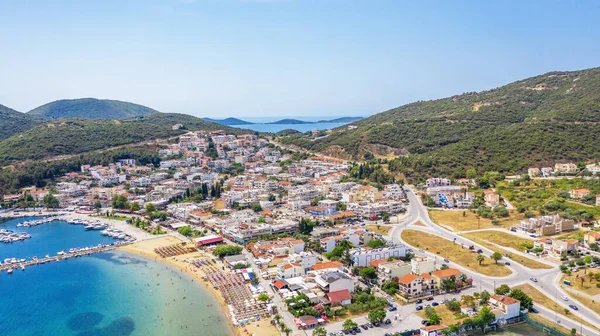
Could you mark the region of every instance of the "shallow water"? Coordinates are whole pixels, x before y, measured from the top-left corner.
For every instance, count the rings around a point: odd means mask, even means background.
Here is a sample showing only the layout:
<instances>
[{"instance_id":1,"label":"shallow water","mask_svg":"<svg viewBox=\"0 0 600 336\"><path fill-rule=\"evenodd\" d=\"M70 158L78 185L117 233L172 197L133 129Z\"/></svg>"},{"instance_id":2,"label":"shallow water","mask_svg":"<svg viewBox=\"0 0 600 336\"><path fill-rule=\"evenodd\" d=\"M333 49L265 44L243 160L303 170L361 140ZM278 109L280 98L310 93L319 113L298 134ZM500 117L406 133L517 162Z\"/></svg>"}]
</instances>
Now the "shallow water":
<instances>
[{"instance_id":1,"label":"shallow water","mask_svg":"<svg viewBox=\"0 0 600 336\"><path fill-rule=\"evenodd\" d=\"M10 275L5 272L0 273L0 335L30 336L37 335L95 336L122 335L212 335L217 336L233 334L227 323L227 318L218 307L218 303L200 283L181 271L156 261L119 251L112 251L29 267L24 270L16 270ZM96 234L87 231L90 235L81 236L76 225L64 224L66 228L59 227L60 235L71 247L94 245ZM35 241L35 237L25 242L23 252L43 248L27 246L33 244L55 245L59 243L43 240ZM0 247L0 255L6 255L5 247L3 243ZM77 237L79 245L70 241L72 236ZM88 236L90 241L80 238ZM16 251L10 251L10 255L14 255Z\"/></svg>"}]
</instances>

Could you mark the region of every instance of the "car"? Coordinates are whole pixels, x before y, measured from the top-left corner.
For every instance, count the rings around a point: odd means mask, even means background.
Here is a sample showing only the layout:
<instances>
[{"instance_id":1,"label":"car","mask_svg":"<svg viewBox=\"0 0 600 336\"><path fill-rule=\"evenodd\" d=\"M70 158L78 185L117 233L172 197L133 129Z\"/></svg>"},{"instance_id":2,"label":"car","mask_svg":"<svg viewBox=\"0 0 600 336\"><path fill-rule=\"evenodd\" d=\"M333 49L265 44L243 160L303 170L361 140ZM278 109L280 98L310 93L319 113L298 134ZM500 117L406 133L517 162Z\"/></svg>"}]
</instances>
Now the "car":
<instances>
[{"instance_id":1,"label":"car","mask_svg":"<svg viewBox=\"0 0 600 336\"><path fill-rule=\"evenodd\" d=\"M566 296L562 295L561 298L562 300L567 301L570 299Z\"/></svg>"},{"instance_id":2,"label":"car","mask_svg":"<svg viewBox=\"0 0 600 336\"><path fill-rule=\"evenodd\" d=\"M355 330L351 330L350 333L350 334L355 335L356 335L356 331Z\"/></svg>"},{"instance_id":3,"label":"car","mask_svg":"<svg viewBox=\"0 0 600 336\"><path fill-rule=\"evenodd\" d=\"M507 266L510 266L511 265L510 262L505 262L506 267Z\"/></svg>"},{"instance_id":4,"label":"car","mask_svg":"<svg viewBox=\"0 0 600 336\"><path fill-rule=\"evenodd\" d=\"M389 307L389 311L392 312L397 310L397 307L393 306L390 308Z\"/></svg>"},{"instance_id":5,"label":"car","mask_svg":"<svg viewBox=\"0 0 600 336\"><path fill-rule=\"evenodd\" d=\"M444 259L445 264L446 263L447 263L451 262L447 259Z\"/></svg>"},{"instance_id":6,"label":"car","mask_svg":"<svg viewBox=\"0 0 600 336\"><path fill-rule=\"evenodd\" d=\"M450 300L444 299L439 302L442 304L444 304Z\"/></svg>"},{"instance_id":7,"label":"car","mask_svg":"<svg viewBox=\"0 0 600 336\"><path fill-rule=\"evenodd\" d=\"M539 313L539 312L535 307L531 307L530 310L530 312L535 313Z\"/></svg>"},{"instance_id":8,"label":"car","mask_svg":"<svg viewBox=\"0 0 600 336\"><path fill-rule=\"evenodd\" d=\"M422 320L421 324L427 326L431 325L430 324L428 320Z\"/></svg>"},{"instance_id":9,"label":"car","mask_svg":"<svg viewBox=\"0 0 600 336\"><path fill-rule=\"evenodd\" d=\"M439 305L437 301L436 303L435 301L430 304L433 306L438 306Z\"/></svg>"},{"instance_id":10,"label":"car","mask_svg":"<svg viewBox=\"0 0 600 336\"><path fill-rule=\"evenodd\" d=\"M365 324L370 328L373 328L373 324L369 322L370 323Z\"/></svg>"},{"instance_id":11,"label":"car","mask_svg":"<svg viewBox=\"0 0 600 336\"><path fill-rule=\"evenodd\" d=\"M355 333L361 333L362 332L360 328L357 327L354 329Z\"/></svg>"},{"instance_id":12,"label":"car","mask_svg":"<svg viewBox=\"0 0 600 336\"><path fill-rule=\"evenodd\" d=\"M532 235L528 235L533 238L537 238L537 236L533 234L530 234Z\"/></svg>"},{"instance_id":13,"label":"car","mask_svg":"<svg viewBox=\"0 0 600 336\"><path fill-rule=\"evenodd\" d=\"M483 250L482 249L478 249L476 252L479 254L482 254L483 252Z\"/></svg>"},{"instance_id":14,"label":"car","mask_svg":"<svg viewBox=\"0 0 600 336\"><path fill-rule=\"evenodd\" d=\"M365 324L364 324L359 327L363 328L365 330L369 329L367 328L369 327Z\"/></svg>"},{"instance_id":15,"label":"car","mask_svg":"<svg viewBox=\"0 0 600 336\"><path fill-rule=\"evenodd\" d=\"M380 326L380 322L377 322L373 323L374 327L379 327Z\"/></svg>"},{"instance_id":16,"label":"car","mask_svg":"<svg viewBox=\"0 0 600 336\"><path fill-rule=\"evenodd\" d=\"M415 310L416 309L418 311L423 309L423 306L420 305L416 306Z\"/></svg>"},{"instance_id":17,"label":"car","mask_svg":"<svg viewBox=\"0 0 600 336\"><path fill-rule=\"evenodd\" d=\"M570 307L570 308L574 310L578 310L578 307L572 304L568 306Z\"/></svg>"},{"instance_id":18,"label":"car","mask_svg":"<svg viewBox=\"0 0 600 336\"><path fill-rule=\"evenodd\" d=\"M416 302L418 304L422 303L422 299L417 299Z\"/></svg>"},{"instance_id":19,"label":"car","mask_svg":"<svg viewBox=\"0 0 600 336\"><path fill-rule=\"evenodd\" d=\"M425 308L429 308L430 306L430 304L426 304L425 307Z\"/></svg>"},{"instance_id":20,"label":"car","mask_svg":"<svg viewBox=\"0 0 600 336\"><path fill-rule=\"evenodd\" d=\"M444 263L440 266L445 267L449 267L448 264Z\"/></svg>"},{"instance_id":21,"label":"car","mask_svg":"<svg viewBox=\"0 0 600 336\"><path fill-rule=\"evenodd\" d=\"M538 282L537 278L533 277L529 279L533 282Z\"/></svg>"},{"instance_id":22,"label":"car","mask_svg":"<svg viewBox=\"0 0 600 336\"><path fill-rule=\"evenodd\" d=\"M391 320L390 319L386 319L384 323L387 324L391 324Z\"/></svg>"},{"instance_id":23,"label":"car","mask_svg":"<svg viewBox=\"0 0 600 336\"><path fill-rule=\"evenodd\" d=\"M351 332L348 330L343 330L343 332L346 336L347 335Z\"/></svg>"},{"instance_id":24,"label":"car","mask_svg":"<svg viewBox=\"0 0 600 336\"><path fill-rule=\"evenodd\" d=\"M431 301L434 300L434 297L432 296L426 298L427 301Z\"/></svg>"}]
</instances>

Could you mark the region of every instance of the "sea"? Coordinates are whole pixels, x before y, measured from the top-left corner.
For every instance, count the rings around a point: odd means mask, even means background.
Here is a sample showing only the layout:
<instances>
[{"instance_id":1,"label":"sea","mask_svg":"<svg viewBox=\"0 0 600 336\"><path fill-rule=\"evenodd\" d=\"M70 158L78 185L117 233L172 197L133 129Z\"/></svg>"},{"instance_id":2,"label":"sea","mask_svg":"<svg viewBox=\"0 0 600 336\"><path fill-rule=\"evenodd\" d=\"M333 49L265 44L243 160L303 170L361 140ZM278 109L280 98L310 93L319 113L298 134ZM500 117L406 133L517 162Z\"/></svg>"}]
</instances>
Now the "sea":
<instances>
[{"instance_id":1,"label":"sea","mask_svg":"<svg viewBox=\"0 0 600 336\"><path fill-rule=\"evenodd\" d=\"M300 124L267 124L268 122L272 122L283 119L294 119L312 122L325 119L333 119L337 117L309 116L295 117L241 117L239 118L256 124L244 125L230 125L233 127L249 129L260 132L266 132L275 133L287 129L293 129L301 132L305 132L315 130L326 130L331 129L345 125L346 123L322 123Z\"/></svg>"},{"instance_id":2,"label":"sea","mask_svg":"<svg viewBox=\"0 0 600 336\"><path fill-rule=\"evenodd\" d=\"M177 269L154 260L119 251L111 251L91 255L14 270L12 274L5 272L0 273L0 336L62 335L73 336L183 335L206 335L217 336L234 334L227 323L227 317L221 310L217 301L204 286L192 277ZM0 242L0 260L7 258L30 258L34 256L56 255L58 251L113 242L112 238L101 235L99 231L87 231L80 225L74 225L59 221L28 228L16 227L16 224L33 218L19 218L0 223L0 228L29 233L33 238L24 241L6 244Z\"/></svg>"}]
</instances>

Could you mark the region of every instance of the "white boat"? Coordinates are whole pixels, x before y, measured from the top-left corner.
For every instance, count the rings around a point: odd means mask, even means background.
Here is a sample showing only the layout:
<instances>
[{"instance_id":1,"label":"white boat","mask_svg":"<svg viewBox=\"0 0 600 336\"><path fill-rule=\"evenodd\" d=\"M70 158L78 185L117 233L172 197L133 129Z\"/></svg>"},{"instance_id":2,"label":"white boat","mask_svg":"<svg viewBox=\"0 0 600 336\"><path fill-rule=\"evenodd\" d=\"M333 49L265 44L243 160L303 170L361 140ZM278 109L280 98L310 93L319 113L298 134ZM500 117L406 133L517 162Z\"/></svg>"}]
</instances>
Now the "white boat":
<instances>
[{"instance_id":1,"label":"white boat","mask_svg":"<svg viewBox=\"0 0 600 336\"><path fill-rule=\"evenodd\" d=\"M13 270L14 269L10 268L7 270L8 274L12 274Z\"/></svg>"}]
</instances>

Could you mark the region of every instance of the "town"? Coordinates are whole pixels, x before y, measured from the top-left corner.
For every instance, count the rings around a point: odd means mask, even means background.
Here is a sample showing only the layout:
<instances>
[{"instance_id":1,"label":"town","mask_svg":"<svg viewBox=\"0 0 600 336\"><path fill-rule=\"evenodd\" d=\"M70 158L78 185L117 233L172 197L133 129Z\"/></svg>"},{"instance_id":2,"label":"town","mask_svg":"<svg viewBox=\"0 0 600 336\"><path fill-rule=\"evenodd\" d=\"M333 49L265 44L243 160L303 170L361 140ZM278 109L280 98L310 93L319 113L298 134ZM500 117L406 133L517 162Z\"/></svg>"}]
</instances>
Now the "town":
<instances>
[{"instance_id":1,"label":"town","mask_svg":"<svg viewBox=\"0 0 600 336\"><path fill-rule=\"evenodd\" d=\"M82 164L79 171L68 173L47 186L22 188L19 193L3 195L2 214L8 217L34 213L75 214L120 223L120 228L140 244L155 240L163 243L151 247L160 258L182 261L195 272L201 271L203 280L223 298L234 327L246 328L268 318L272 334L261 328L255 334L318 335L458 335L499 329L527 322L555 335L597 335L600 331L600 272L593 272L600 263L600 228L597 222L600 188L598 163L556 163L554 167L529 168L526 175L505 176L491 171L481 176L468 171L464 178L435 177L411 186L397 176L385 176L385 162L374 158L364 165L285 147L255 134L234 135L221 131L194 131L163 143L156 151L160 162L143 162L135 158L125 158L102 165Z\"/></svg>"}]
</instances>

